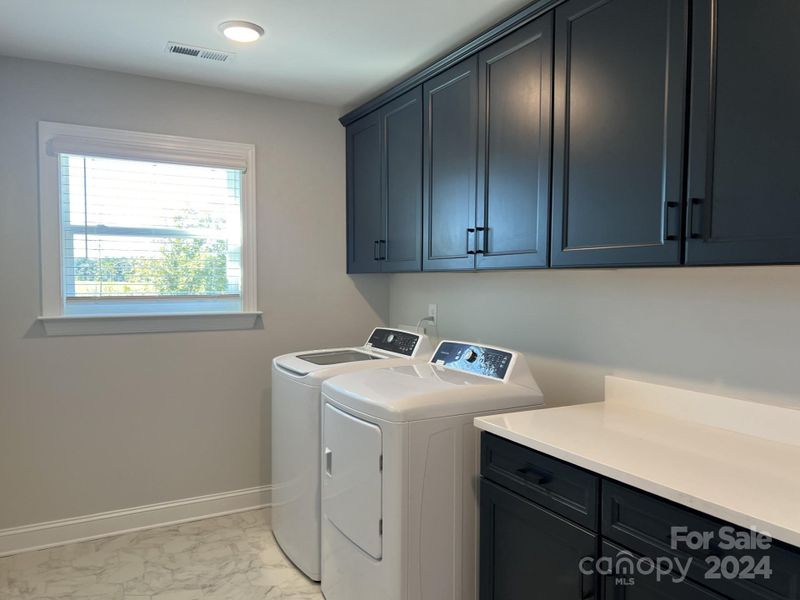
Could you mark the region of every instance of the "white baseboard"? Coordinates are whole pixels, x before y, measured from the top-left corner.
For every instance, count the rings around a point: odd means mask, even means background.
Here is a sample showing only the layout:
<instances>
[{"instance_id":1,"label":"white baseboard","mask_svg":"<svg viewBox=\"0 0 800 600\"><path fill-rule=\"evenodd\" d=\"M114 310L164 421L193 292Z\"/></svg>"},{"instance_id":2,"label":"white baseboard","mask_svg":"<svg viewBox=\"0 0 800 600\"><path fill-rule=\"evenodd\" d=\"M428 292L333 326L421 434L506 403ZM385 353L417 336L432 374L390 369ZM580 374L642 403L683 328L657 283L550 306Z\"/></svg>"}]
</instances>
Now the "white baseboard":
<instances>
[{"instance_id":1,"label":"white baseboard","mask_svg":"<svg viewBox=\"0 0 800 600\"><path fill-rule=\"evenodd\" d=\"M100 538L123 533L267 507L269 503L269 485L250 488L130 508L0 530L0 557L75 542Z\"/></svg>"}]
</instances>

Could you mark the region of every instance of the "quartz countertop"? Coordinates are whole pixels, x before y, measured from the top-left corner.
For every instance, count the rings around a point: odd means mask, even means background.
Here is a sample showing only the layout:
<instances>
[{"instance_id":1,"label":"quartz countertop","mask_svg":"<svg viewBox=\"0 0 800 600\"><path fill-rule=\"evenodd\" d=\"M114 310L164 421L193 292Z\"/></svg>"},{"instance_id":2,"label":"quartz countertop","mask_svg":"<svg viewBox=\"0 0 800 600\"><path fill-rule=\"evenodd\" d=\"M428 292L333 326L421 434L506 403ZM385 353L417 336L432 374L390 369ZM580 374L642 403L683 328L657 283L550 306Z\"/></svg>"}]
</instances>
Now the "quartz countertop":
<instances>
[{"instance_id":1,"label":"quartz countertop","mask_svg":"<svg viewBox=\"0 0 800 600\"><path fill-rule=\"evenodd\" d=\"M634 487L745 528L755 528L789 544L800 547L800 409L759 404L650 384L609 377L606 382L606 402L477 417L474 422L478 428Z\"/></svg>"}]
</instances>

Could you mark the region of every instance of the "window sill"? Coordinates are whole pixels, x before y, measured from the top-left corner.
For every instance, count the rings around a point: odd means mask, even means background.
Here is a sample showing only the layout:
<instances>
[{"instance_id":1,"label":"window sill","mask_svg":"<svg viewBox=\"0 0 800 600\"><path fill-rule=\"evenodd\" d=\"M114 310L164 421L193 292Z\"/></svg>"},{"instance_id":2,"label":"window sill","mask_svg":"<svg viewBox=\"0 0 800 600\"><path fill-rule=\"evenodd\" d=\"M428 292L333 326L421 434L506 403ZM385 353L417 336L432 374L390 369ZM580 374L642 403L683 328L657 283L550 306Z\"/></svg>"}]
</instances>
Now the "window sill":
<instances>
[{"instance_id":1,"label":"window sill","mask_svg":"<svg viewBox=\"0 0 800 600\"><path fill-rule=\"evenodd\" d=\"M261 312L232 312L228 313L143 314L84 316L58 316L37 318L42 324L46 336L67 336L177 332L200 331L241 330L255 329L260 322Z\"/></svg>"}]
</instances>

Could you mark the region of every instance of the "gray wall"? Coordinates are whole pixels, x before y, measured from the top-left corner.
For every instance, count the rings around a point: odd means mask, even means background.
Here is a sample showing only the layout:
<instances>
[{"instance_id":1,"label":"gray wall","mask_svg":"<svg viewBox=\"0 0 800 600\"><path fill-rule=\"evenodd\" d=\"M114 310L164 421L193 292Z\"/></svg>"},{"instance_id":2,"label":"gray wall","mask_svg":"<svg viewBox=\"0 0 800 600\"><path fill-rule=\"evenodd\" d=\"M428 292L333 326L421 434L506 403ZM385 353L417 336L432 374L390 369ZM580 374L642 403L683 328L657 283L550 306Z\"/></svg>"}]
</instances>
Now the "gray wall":
<instances>
[{"instance_id":1,"label":"gray wall","mask_svg":"<svg viewBox=\"0 0 800 600\"><path fill-rule=\"evenodd\" d=\"M0 495L0 528L255 486L268 482L270 358L287 351L359 342L388 316L388 283L384 277L349 277L345 275L344 134L335 108L48 63L0 58ZM255 143L257 147L258 277L259 307L264 313L262 330L58 338L44 338L35 323L40 307L36 131L41 120Z\"/></svg>"},{"instance_id":2,"label":"gray wall","mask_svg":"<svg viewBox=\"0 0 800 600\"><path fill-rule=\"evenodd\" d=\"M780 267L517 271L474 274L411 274L391 276L390 315L391 323L414 323L427 312L428 303L438 303L440 336L496 343L526 352L533 372L550 404L564 404L603 400L603 375L616 374L772 403L787 403L800 408L800 267Z\"/></svg>"}]
</instances>

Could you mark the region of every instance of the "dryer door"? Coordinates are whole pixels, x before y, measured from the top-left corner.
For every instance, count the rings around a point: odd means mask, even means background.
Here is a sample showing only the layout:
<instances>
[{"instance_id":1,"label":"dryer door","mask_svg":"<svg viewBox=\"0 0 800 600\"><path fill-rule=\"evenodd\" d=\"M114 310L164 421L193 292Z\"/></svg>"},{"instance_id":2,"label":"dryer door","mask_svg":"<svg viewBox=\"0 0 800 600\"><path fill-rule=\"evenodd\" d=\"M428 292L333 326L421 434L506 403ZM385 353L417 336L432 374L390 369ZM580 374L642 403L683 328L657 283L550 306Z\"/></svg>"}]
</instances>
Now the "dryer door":
<instances>
[{"instance_id":1,"label":"dryer door","mask_svg":"<svg viewBox=\"0 0 800 600\"><path fill-rule=\"evenodd\" d=\"M380 463L382 451L382 434L378 426L348 414L327 403L324 408L323 423L322 507L323 517L332 523L344 536L375 559L382 558L382 476Z\"/></svg>"}]
</instances>

